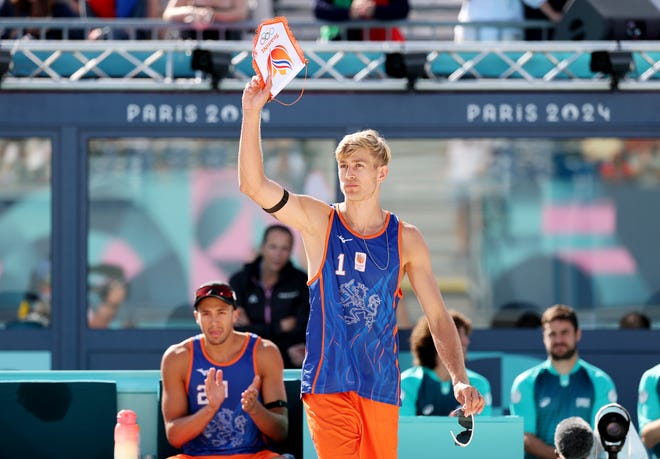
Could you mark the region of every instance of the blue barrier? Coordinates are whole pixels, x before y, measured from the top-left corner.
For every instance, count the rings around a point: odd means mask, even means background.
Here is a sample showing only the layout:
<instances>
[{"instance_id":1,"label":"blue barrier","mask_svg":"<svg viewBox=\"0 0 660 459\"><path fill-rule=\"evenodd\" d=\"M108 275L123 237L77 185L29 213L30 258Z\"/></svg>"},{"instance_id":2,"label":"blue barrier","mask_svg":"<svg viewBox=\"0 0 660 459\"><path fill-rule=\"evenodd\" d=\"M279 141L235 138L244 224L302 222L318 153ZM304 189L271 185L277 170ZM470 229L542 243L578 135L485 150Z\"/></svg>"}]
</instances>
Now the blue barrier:
<instances>
[{"instance_id":1,"label":"blue barrier","mask_svg":"<svg viewBox=\"0 0 660 459\"><path fill-rule=\"evenodd\" d=\"M493 444L503 444L503 456L511 459L522 458L522 418L504 416L502 417L479 417L475 429L475 439L468 449L455 448L452 443L449 430L457 428L455 419L442 417L431 418L421 417L402 417L400 423L399 446L401 459L417 457L432 453L447 452L446 457L467 458L479 458L484 457L485 452L492 451ZM115 381L117 386L117 409L131 408L136 412L141 429L141 445L143 458L149 455L155 458L158 454L157 438L158 434L158 395L160 376L159 370L125 371L102 371L0 371L0 381ZM306 425L304 420L302 429L303 453L304 459L311 459L316 457ZM285 380L300 379L300 370L285 370ZM297 402L297 409L301 409Z\"/></svg>"},{"instance_id":2,"label":"blue barrier","mask_svg":"<svg viewBox=\"0 0 660 459\"><path fill-rule=\"evenodd\" d=\"M500 78L515 79L526 78L521 71L511 67L511 62L524 61L520 66L521 70L537 79L554 70L558 73L552 78L560 80L577 78L588 79L594 76L590 69L590 54L586 53L575 57L575 53L565 52L536 53L526 57L524 51L511 51L499 53L489 53L482 56L477 52L451 52L442 51L431 60L429 68L435 77L446 77L460 71L468 78L477 75L481 78ZM84 52L60 51L55 57L53 51L33 51L34 58L41 61L52 60L47 67L63 78L69 78L82 67L82 62L99 61L76 77L83 78L94 78L99 76L95 70L112 78L126 78L129 74L133 78L149 77L144 71L132 74L136 68L135 62L151 61L147 68L164 76L170 67L174 78L190 78L195 75L190 66L191 54L187 51L166 52L159 56L154 55L154 51L127 51L122 54L115 53L105 56L102 51ZM374 69L384 74L385 53L379 52L349 53L319 52L315 55L324 63L334 57L338 60L331 65L332 71L351 79L366 68L363 59L381 63ZM9 74L15 77L43 77L47 76L37 63L22 51L18 51L13 58L13 68ZM647 52L648 61L639 53L634 53L635 73L639 75L653 67L652 62L660 61L660 52ZM331 78L331 74L317 60L309 60L307 76L317 78ZM235 71L247 75L254 74L251 59L243 59L235 65ZM566 61L565 70L556 70L556 61ZM660 72L655 72L649 79L660 79ZM300 72L296 78L305 78L305 72ZM463 69L461 61L471 62Z\"/></svg>"},{"instance_id":3,"label":"blue barrier","mask_svg":"<svg viewBox=\"0 0 660 459\"><path fill-rule=\"evenodd\" d=\"M160 374L159 370L133 371L118 371L0 371L0 382L5 381L115 381L117 386L117 410L126 409L131 409L136 412L141 431L141 448L143 457L157 457L157 447L156 443L157 435L158 394L158 383L160 379ZM111 424L114 425L114 418Z\"/></svg>"},{"instance_id":4,"label":"blue barrier","mask_svg":"<svg viewBox=\"0 0 660 459\"><path fill-rule=\"evenodd\" d=\"M0 437L0 456L27 459L41 459L45 457L87 457L92 458L111 457L113 450L113 431L117 409L116 401L117 397L116 384L112 381L51 381L20 380L16 381L0 381L0 423L2 430Z\"/></svg>"},{"instance_id":5,"label":"blue barrier","mask_svg":"<svg viewBox=\"0 0 660 459\"><path fill-rule=\"evenodd\" d=\"M141 447L142 457L149 457L156 458L158 449L157 440L158 434L159 392L160 370L142 370L138 371L126 370L72 370L70 371L0 371L0 382L8 381L116 381L117 395L117 410L126 409L131 409L136 412L141 431ZM285 380L300 379L300 370L285 370L284 375Z\"/></svg>"},{"instance_id":6,"label":"blue barrier","mask_svg":"<svg viewBox=\"0 0 660 459\"><path fill-rule=\"evenodd\" d=\"M134 71L136 67L135 63L123 55L114 53L105 57L101 51L75 53L64 51L54 58L50 57L55 53L48 51L32 51L33 58L22 52L17 52L13 57L13 67L10 72L11 77L46 77L47 75L39 65L39 61L43 62L51 58L48 68L63 78L69 78L81 68L83 62L94 61L100 61L77 77L82 78L95 78L99 76L95 70L112 78L125 78ZM168 65L171 65L177 78L190 78L194 76L195 72L191 70L190 63L191 57L189 53L183 52L166 53L155 58L152 51L132 51L125 54L139 62L143 62L148 59L154 59L148 64L150 69L162 75L166 75ZM142 70L131 78L145 78L149 76Z\"/></svg>"}]
</instances>

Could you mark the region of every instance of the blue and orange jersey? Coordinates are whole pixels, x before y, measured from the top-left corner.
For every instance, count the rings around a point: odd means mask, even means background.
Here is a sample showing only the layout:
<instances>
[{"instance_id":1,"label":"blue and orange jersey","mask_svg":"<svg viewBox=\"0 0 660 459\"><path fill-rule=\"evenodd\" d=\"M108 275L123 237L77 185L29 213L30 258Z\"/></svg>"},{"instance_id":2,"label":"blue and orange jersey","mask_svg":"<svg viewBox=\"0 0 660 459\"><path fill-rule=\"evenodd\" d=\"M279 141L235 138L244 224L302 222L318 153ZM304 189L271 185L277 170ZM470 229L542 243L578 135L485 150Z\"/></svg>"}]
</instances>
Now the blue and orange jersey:
<instances>
[{"instance_id":1,"label":"blue and orange jersey","mask_svg":"<svg viewBox=\"0 0 660 459\"><path fill-rule=\"evenodd\" d=\"M579 358L569 374L559 374L549 359L518 375L514 381L511 392L511 414L524 417L524 431L535 435L549 445L554 445L554 435L557 424L567 417L578 416L593 426L596 413L603 405L616 402L617 396L614 383L610 376L600 369Z\"/></svg>"},{"instance_id":2,"label":"blue and orange jersey","mask_svg":"<svg viewBox=\"0 0 660 459\"><path fill-rule=\"evenodd\" d=\"M225 383L226 398L212 420L206 427L203 433L183 445L183 452L188 455L199 456L242 454L255 453L266 449L263 436L250 416L243 411L241 404L241 394L252 382L256 373L255 349L261 339L256 335L247 333L244 346L238 357L230 362L216 363L205 353L203 334L190 339L188 343L192 348L191 365L187 385L189 412L194 413L207 404L204 382L210 368L214 367L222 370Z\"/></svg>"},{"instance_id":3,"label":"blue and orange jersey","mask_svg":"<svg viewBox=\"0 0 660 459\"><path fill-rule=\"evenodd\" d=\"M402 295L400 285L402 271L400 250L401 246L402 223L393 213L387 213L385 224L377 234L365 238L350 229L338 210L334 207L326 234L326 251L319 270L309 283L310 295L310 314L307 331L307 353L302 370L302 392L317 394L347 392L352 391L370 400L399 405L399 386L400 372L398 363L399 341L395 310Z\"/></svg>"}]
</instances>

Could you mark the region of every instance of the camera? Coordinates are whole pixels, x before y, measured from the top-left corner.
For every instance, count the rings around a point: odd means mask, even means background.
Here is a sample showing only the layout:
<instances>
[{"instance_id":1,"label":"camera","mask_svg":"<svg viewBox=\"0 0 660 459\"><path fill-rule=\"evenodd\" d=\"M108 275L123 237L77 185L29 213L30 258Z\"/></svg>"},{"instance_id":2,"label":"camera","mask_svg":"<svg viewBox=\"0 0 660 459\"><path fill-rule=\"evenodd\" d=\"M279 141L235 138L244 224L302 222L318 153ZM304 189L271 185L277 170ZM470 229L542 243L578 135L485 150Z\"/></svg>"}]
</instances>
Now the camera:
<instances>
[{"instance_id":1,"label":"camera","mask_svg":"<svg viewBox=\"0 0 660 459\"><path fill-rule=\"evenodd\" d=\"M602 407L598 412L596 416L596 425L602 447L610 459L617 458L618 453L623 450L631 423L631 417L627 410L622 406L616 403L611 403Z\"/></svg>"}]
</instances>

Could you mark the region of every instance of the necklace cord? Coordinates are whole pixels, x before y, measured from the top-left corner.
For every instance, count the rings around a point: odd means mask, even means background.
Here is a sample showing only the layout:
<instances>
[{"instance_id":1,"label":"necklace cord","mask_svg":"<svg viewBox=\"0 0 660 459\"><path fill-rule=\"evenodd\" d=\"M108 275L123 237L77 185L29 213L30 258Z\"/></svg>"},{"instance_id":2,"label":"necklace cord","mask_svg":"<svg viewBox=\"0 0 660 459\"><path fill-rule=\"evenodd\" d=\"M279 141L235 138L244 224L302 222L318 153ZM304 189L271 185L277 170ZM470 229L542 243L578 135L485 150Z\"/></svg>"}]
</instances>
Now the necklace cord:
<instances>
[{"instance_id":1,"label":"necklace cord","mask_svg":"<svg viewBox=\"0 0 660 459\"><path fill-rule=\"evenodd\" d=\"M389 234L387 228L385 230L386 240L387 256L387 260L385 266L381 267L377 262L369 250L368 245L365 239L360 234L360 239L362 240L368 255L378 270L383 271L387 270L389 266L390 262Z\"/></svg>"}]
</instances>

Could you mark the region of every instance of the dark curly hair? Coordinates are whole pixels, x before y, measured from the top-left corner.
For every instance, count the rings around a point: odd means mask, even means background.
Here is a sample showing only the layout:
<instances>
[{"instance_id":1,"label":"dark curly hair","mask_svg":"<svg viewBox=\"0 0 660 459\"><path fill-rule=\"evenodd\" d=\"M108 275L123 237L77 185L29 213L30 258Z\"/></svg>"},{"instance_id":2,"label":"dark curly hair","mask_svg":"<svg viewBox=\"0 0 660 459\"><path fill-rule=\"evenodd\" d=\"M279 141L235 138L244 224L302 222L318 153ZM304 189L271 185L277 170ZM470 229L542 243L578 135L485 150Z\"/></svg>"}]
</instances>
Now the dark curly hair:
<instances>
[{"instance_id":1,"label":"dark curly hair","mask_svg":"<svg viewBox=\"0 0 660 459\"><path fill-rule=\"evenodd\" d=\"M418 321L412 331L410 339L411 350L414 358L414 364L433 369L437 364L438 355L429 326L426 316L422 316ZM453 309L449 311L457 330L463 328L468 336L472 330L472 322L467 316Z\"/></svg>"}]
</instances>

